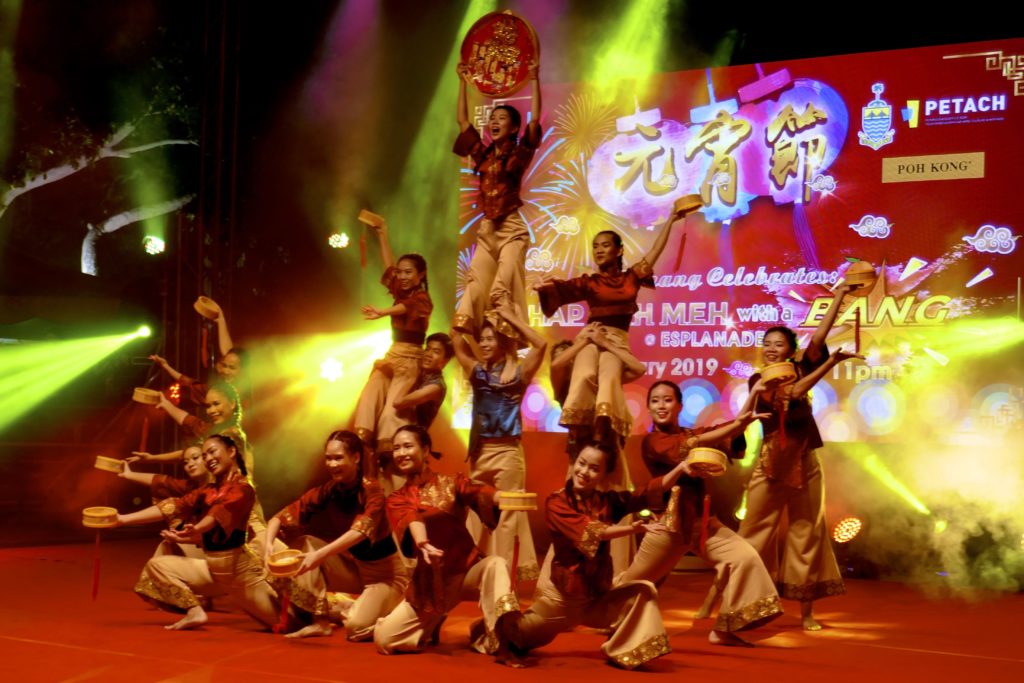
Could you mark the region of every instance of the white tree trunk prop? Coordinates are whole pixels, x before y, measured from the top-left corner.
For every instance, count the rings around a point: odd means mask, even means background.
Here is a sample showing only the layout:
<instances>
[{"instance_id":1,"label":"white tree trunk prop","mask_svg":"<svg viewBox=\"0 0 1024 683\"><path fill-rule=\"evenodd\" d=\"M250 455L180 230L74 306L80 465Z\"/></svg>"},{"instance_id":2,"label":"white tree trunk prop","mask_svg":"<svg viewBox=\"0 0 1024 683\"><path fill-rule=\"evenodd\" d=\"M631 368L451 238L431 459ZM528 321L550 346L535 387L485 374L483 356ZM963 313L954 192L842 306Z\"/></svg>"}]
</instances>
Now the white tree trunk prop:
<instances>
[{"instance_id":1,"label":"white tree trunk prop","mask_svg":"<svg viewBox=\"0 0 1024 683\"><path fill-rule=\"evenodd\" d=\"M77 172L85 169L106 158L129 158L135 154L160 147L174 145L198 145L195 140L165 139L146 144L118 149L117 146L123 142L136 130L135 123L128 123L119 128L93 156L83 156L30 177L20 185L10 187L0 197L0 219L15 199L23 194L68 177Z\"/></svg>"},{"instance_id":2,"label":"white tree trunk prop","mask_svg":"<svg viewBox=\"0 0 1024 683\"><path fill-rule=\"evenodd\" d=\"M95 276L99 274L96 264L96 242L100 236L112 233L130 224L176 211L191 201L196 195L191 194L154 205L135 208L112 216L98 226L88 224L88 231L83 241L81 261L81 269L82 273Z\"/></svg>"}]
</instances>

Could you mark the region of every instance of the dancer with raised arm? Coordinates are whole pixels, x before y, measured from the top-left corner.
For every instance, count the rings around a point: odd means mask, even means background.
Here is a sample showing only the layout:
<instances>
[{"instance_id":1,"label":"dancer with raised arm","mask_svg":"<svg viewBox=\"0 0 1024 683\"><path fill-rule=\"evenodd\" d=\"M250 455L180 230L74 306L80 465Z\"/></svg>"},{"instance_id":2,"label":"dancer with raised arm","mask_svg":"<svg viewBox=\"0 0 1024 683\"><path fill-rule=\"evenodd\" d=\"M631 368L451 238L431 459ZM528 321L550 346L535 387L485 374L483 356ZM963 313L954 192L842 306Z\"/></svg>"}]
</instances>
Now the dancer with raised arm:
<instances>
[{"instance_id":1,"label":"dancer with raised arm","mask_svg":"<svg viewBox=\"0 0 1024 683\"><path fill-rule=\"evenodd\" d=\"M708 446L730 451L729 441L740 434L753 419L768 416L751 414L751 408L756 395L752 393L736 418L725 424L702 429L683 428L678 424L682 406L682 392L677 384L662 380L652 385L648 392L648 409L655 427L644 439L642 446L643 460L652 476L660 476L684 462L684 473L679 479L679 490L651 509L663 511L659 518L664 526L645 536L631 566L619 577L620 581L644 579L660 585L687 551L691 551L715 567L717 585L724 586L722 605L709 637L710 643L724 645L750 645L734 633L762 626L782 614L778 593L757 552L742 538L711 515L702 475L685 464L691 449Z\"/></svg>"},{"instance_id":2,"label":"dancer with raised arm","mask_svg":"<svg viewBox=\"0 0 1024 683\"><path fill-rule=\"evenodd\" d=\"M473 393L472 425L467 458L470 464L470 478L493 486L500 491L522 491L526 483L526 458L521 444L522 430L521 403L526 390L543 361L546 348L546 341L517 316L510 305L502 304L495 310L531 348L520 363L512 340L498 333L488 320L483 325L476 340L482 356L478 362L459 333L454 338L456 357L468 377ZM516 579L529 580L537 578L539 570L528 517L521 512L503 511L497 529L492 533L472 519L470 530L479 546L489 554L498 554L511 566L515 563Z\"/></svg>"},{"instance_id":3,"label":"dancer with raised arm","mask_svg":"<svg viewBox=\"0 0 1024 683\"><path fill-rule=\"evenodd\" d=\"M454 153L472 159L480 184L478 207L483 215L477 226L477 238L463 294L459 302L453 324L456 331L478 334L486 312L501 334L517 338L517 332L505 319L492 314L495 307L509 304L520 318L526 316L525 291L525 255L530 239L528 227L518 212L523 203L520 194L521 182L541 141L541 91L537 63L530 64L531 98L531 117L524 130L520 112L509 104L495 106L490 113L488 128L490 143L485 143L469 118L467 93L470 71L467 65L460 63L457 68L460 81L456 114L460 132L453 147Z\"/></svg>"},{"instance_id":4,"label":"dancer with raised arm","mask_svg":"<svg viewBox=\"0 0 1024 683\"><path fill-rule=\"evenodd\" d=\"M377 477L379 473L378 454L391 452L390 439L399 426L413 422L409 417L400 415L394 403L412 390L419 376L425 338L433 306L429 293L426 261L421 255L414 253L404 254L395 261L391 249L386 221L380 220L373 225L379 240L384 268L381 282L395 301L391 307L382 308L366 305L361 309L366 320L389 317L391 322L392 343L383 359L377 360L359 397L353 419L354 430L367 447L369 461L363 465L367 476Z\"/></svg>"}]
</instances>

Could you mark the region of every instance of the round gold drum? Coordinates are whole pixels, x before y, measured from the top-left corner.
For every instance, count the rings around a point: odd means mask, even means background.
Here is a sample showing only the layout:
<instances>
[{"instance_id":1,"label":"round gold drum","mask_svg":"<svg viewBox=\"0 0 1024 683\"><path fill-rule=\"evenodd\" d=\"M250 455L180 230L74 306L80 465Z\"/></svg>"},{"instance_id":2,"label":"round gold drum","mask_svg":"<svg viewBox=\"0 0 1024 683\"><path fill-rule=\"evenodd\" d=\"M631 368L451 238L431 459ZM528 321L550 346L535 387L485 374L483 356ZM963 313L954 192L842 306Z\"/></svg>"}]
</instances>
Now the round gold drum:
<instances>
[{"instance_id":1,"label":"round gold drum","mask_svg":"<svg viewBox=\"0 0 1024 683\"><path fill-rule=\"evenodd\" d=\"M98 455L95 460L94 468L115 473L121 473L124 469L124 461L119 459Z\"/></svg>"},{"instance_id":2,"label":"round gold drum","mask_svg":"<svg viewBox=\"0 0 1024 683\"><path fill-rule=\"evenodd\" d=\"M271 555L268 560L268 570L271 575L279 577L290 577L296 574L304 558L304 553L296 549L289 549L277 552Z\"/></svg>"},{"instance_id":3,"label":"round gold drum","mask_svg":"<svg viewBox=\"0 0 1024 683\"><path fill-rule=\"evenodd\" d=\"M193 305L194 308L199 315L210 320L215 320L219 317L221 310L220 306L216 302L210 298L205 296L199 296Z\"/></svg>"},{"instance_id":4,"label":"round gold drum","mask_svg":"<svg viewBox=\"0 0 1024 683\"><path fill-rule=\"evenodd\" d=\"M82 523L84 527L101 529L104 528L111 528L117 526L117 508L102 506L83 508L82 515Z\"/></svg>"},{"instance_id":5,"label":"round gold drum","mask_svg":"<svg viewBox=\"0 0 1024 683\"><path fill-rule=\"evenodd\" d=\"M844 276L844 281L848 284L856 287L856 291L870 289L878 278L874 268L869 262L863 261L856 261L849 266Z\"/></svg>"},{"instance_id":6,"label":"round gold drum","mask_svg":"<svg viewBox=\"0 0 1024 683\"><path fill-rule=\"evenodd\" d=\"M703 207L703 200L699 194L692 194L682 196L674 202L673 209L674 214L681 216L686 216L697 211Z\"/></svg>"},{"instance_id":7,"label":"round gold drum","mask_svg":"<svg viewBox=\"0 0 1024 683\"><path fill-rule=\"evenodd\" d=\"M536 493L522 492L506 492L502 491L500 496L499 505L499 510L518 511L529 511L538 509Z\"/></svg>"},{"instance_id":8,"label":"round gold drum","mask_svg":"<svg viewBox=\"0 0 1024 683\"><path fill-rule=\"evenodd\" d=\"M716 449L705 447L698 447L690 450L686 460L687 464L694 473L700 476L707 476L714 477L719 476L725 473L728 463L728 459L725 453Z\"/></svg>"},{"instance_id":9,"label":"round gold drum","mask_svg":"<svg viewBox=\"0 0 1024 683\"><path fill-rule=\"evenodd\" d=\"M797 377L795 369L792 363L787 361L787 362L776 363L770 364L761 369L761 377L766 387L773 388L789 384L795 381Z\"/></svg>"},{"instance_id":10,"label":"round gold drum","mask_svg":"<svg viewBox=\"0 0 1024 683\"><path fill-rule=\"evenodd\" d=\"M136 387L133 392L133 399L134 401L142 404L155 406L160 404L161 392L156 390L142 387Z\"/></svg>"}]
</instances>

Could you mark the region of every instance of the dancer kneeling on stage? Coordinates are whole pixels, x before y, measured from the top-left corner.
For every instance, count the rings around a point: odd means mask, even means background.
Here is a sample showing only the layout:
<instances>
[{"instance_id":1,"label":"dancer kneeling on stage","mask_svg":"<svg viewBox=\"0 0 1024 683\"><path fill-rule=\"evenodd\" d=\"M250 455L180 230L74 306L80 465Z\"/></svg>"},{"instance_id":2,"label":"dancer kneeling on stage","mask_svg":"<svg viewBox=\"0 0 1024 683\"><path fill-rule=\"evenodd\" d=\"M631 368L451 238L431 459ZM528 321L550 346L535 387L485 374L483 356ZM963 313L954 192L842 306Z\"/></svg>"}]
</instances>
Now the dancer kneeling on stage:
<instances>
[{"instance_id":1,"label":"dancer kneeling on stage","mask_svg":"<svg viewBox=\"0 0 1024 683\"><path fill-rule=\"evenodd\" d=\"M252 486L246 479L245 466L240 451L230 437L221 434L208 437L202 445L205 464L215 481L178 499L169 499L139 512L118 516L118 523L123 525L148 523L175 516L190 520L181 531L164 530L161 536L174 542L201 545L206 559L171 556L154 557L147 562L135 590L140 596L162 608L186 613L185 617L166 628L173 630L194 628L206 623L208 618L200 603L200 596L224 593L239 607L255 620L270 628L278 621L277 595L265 579L263 568L245 546L246 530L256 497Z\"/></svg>"},{"instance_id":2,"label":"dancer kneeling on stage","mask_svg":"<svg viewBox=\"0 0 1024 683\"><path fill-rule=\"evenodd\" d=\"M686 552L691 551L716 567L716 583L723 591L723 601L709 640L713 644L748 646L747 642L736 636L735 632L761 626L782 614L778 593L757 552L737 534L708 514L709 506L701 510L706 501L704 480L684 465L685 471L679 482L679 493L664 499L655 509L664 510L660 518L664 527L645 536L633 563L619 579L624 582L643 579L660 585ZM750 408L756 394L752 393L736 419L724 425L705 430L684 429L678 425L682 405L682 393L677 385L668 381L657 381L648 391L648 407L655 429L645 437L642 446L643 459L652 476L659 476L684 463L691 448L717 445L739 434L752 419L765 416L751 414Z\"/></svg>"},{"instance_id":3,"label":"dancer kneeling on stage","mask_svg":"<svg viewBox=\"0 0 1024 683\"><path fill-rule=\"evenodd\" d=\"M329 436L325 444L324 459L331 478L327 483L308 491L272 518L267 525L267 547L271 548L280 529L292 530L307 525L318 513L324 513L337 537L329 543L313 536L303 536L291 544L306 553L296 577L291 580L289 590L291 604L312 616L314 622L287 637L327 636L331 634L331 619L344 623L350 641L370 639L377 619L387 614L402 600L408 581L407 572L399 555L384 514L385 499L379 483L362 475L361 467L362 443L352 431L336 431ZM360 593L355 600L336 593Z\"/></svg>"},{"instance_id":4,"label":"dancer kneeling on stage","mask_svg":"<svg viewBox=\"0 0 1024 683\"><path fill-rule=\"evenodd\" d=\"M481 557L466 527L467 510L473 509L487 526L493 529L498 520L500 493L490 486L472 481L460 473L453 476L433 473L427 463L427 457L441 457L431 451L431 439L425 430L415 425L400 427L394 436L394 464L398 473L407 478L405 485L387 498L388 518L405 555L419 559L404 600L389 615L377 622L373 639L381 653L418 652L427 639L436 642L440 627L449 612L462 600L464 592L479 594L479 604L485 618L471 629L471 646L479 652L496 655L501 662L507 659L507 631L520 615L518 601L512 592L509 569L505 560L497 556Z\"/></svg>"},{"instance_id":5,"label":"dancer kneeling on stage","mask_svg":"<svg viewBox=\"0 0 1024 683\"><path fill-rule=\"evenodd\" d=\"M524 615L511 636L513 650L519 653L548 644L560 633L582 624L598 628L612 628L612 633L601 649L612 663L631 670L671 651L657 602L658 592L653 583L643 580L622 582L613 588L613 572L608 540L619 537L661 530L660 522L617 524L624 516L660 502L663 492L671 487L685 470L682 462L662 477L654 478L645 488L633 492L601 490L617 460L608 445L593 441L581 449L565 487L547 497L546 515L554 550L550 580L538 584L534 603Z\"/></svg>"},{"instance_id":6,"label":"dancer kneeling on stage","mask_svg":"<svg viewBox=\"0 0 1024 683\"><path fill-rule=\"evenodd\" d=\"M166 499L184 496L210 482L211 478L203 460L202 448L199 444L184 448L182 457L183 467L187 478L180 479L161 474L137 472L132 470L129 461L125 463L118 477L149 487L153 504ZM154 556L173 554L199 558L203 557L201 548L191 544L180 545L165 539L157 547ZM167 520L168 528L174 530L181 528L184 523L181 519L174 518Z\"/></svg>"}]
</instances>

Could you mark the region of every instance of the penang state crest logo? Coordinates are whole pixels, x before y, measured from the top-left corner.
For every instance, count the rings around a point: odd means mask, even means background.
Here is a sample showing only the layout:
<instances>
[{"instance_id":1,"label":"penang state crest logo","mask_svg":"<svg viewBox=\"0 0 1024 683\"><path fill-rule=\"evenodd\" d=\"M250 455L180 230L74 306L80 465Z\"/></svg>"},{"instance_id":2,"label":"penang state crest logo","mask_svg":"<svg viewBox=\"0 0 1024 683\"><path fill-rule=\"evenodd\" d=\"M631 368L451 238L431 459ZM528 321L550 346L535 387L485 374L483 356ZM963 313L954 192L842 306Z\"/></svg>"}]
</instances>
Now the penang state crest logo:
<instances>
[{"instance_id":1,"label":"penang state crest logo","mask_svg":"<svg viewBox=\"0 0 1024 683\"><path fill-rule=\"evenodd\" d=\"M862 108L862 130L857 134L860 144L877 150L893 141L895 130L891 127L892 119L892 106L880 97L885 88L883 83L875 83L871 88L876 97Z\"/></svg>"}]
</instances>

